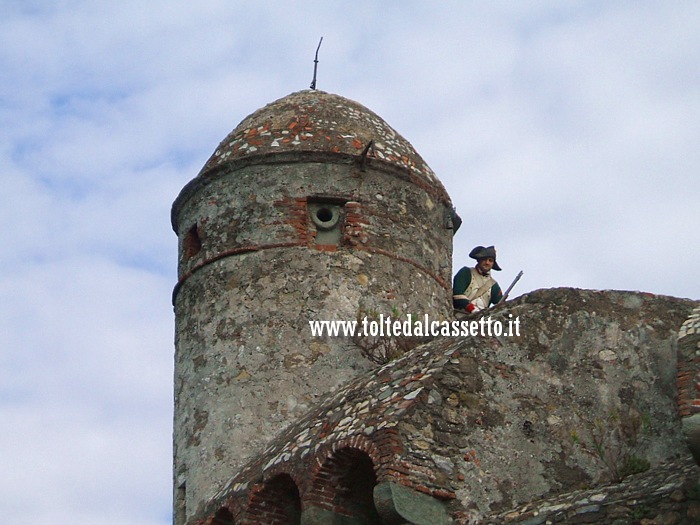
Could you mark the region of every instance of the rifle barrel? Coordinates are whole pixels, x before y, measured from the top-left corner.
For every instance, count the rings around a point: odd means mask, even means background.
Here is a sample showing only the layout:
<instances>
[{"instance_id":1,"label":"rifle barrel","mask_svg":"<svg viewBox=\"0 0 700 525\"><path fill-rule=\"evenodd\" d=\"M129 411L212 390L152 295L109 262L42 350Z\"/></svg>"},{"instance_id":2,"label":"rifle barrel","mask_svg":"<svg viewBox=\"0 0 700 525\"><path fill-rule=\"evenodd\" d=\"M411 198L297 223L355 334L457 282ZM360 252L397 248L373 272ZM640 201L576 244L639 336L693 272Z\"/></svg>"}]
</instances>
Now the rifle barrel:
<instances>
[{"instance_id":1,"label":"rifle barrel","mask_svg":"<svg viewBox=\"0 0 700 525\"><path fill-rule=\"evenodd\" d=\"M515 285L523 275L523 271L520 271L515 278L508 288L499 302L499 303L504 302Z\"/></svg>"}]
</instances>

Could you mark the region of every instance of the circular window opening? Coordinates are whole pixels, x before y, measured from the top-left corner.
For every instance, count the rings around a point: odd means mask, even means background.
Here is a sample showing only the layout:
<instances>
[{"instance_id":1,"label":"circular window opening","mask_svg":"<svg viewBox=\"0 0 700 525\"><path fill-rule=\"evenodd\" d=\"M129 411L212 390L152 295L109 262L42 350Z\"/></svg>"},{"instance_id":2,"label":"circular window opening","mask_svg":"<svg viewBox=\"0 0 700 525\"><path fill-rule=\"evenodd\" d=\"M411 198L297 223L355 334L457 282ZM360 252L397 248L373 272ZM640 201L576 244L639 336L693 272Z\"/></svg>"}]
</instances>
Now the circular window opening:
<instances>
[{"instance_id":1,"label":"circular window opening","mask_svg":"<svg viewBox=\"0 0 700 525\"><path fill-rule=\"evenodd\" d=\"M311 214L312 219L318 229L326 231L331 230L337 226L340 218L340 212L339 208L335 206L321 205L313 210Z\"/></svg>"},{"instance_id":2,"label":"circular window opening","mask_svg":"<svg viewBox=\"0 0 700 525\"><path fill-rule=\"evenodd\" d=\"M332 211L328 208L324 207L324 208L317 209L316 216L321 222L330 222L333 218L334 215Z\"/></svg>"}]
</instances>

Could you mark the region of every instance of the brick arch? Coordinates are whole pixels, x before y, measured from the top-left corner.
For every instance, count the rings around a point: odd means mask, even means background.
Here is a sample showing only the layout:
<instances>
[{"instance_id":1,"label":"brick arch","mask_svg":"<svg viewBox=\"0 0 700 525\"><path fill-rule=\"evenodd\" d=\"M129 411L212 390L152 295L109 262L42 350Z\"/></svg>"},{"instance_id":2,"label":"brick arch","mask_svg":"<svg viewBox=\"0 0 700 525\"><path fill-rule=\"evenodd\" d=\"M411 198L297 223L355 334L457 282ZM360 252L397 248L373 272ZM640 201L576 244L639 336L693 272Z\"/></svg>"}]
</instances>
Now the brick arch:
<instances>
[{"instance_id":1,"label":"brick arch","mask_svg":"<svg viewBox=\"0 0 700 525\"><path fill-rule=\"evenodd\" d=\"M308 474L309 479L315 480L323 466L337 451L346 448L352 448L364 452L372 461L379 481L384 481L395 469L395 457L400 456L404 448L395 429L384 429L374 433L370 438L363 435L357 435L336 441L330 446L322 447L311 462L312 466Z\"/></svg>"},{"instance_id":2,"label":"brick arch","mask_svg":"<svg viewBox=\"0 0 700 525\"><path fill-rule=\"evenodd\" d=\"M243 516L241 523L245 525L299 525L301 521L301 498L297 485L290 475L285 473L280 473L254 488L246 511Z\"/></svg>"},{"instance_id":3,"label":"brick arch","mask_svg":"<svg viewBox=\"0 0 700 525\"><path fill-rule=\"evenodd\" d=\"M360 448L349 446L340 446L336 444L324 462L318 465L312 482L304 496L304 507L317 507L336 514L356 519L368 525L381 524L381 519L374 504L373 490L378 481L375 462L368 452Z\"/></svg>"}]
</instances>

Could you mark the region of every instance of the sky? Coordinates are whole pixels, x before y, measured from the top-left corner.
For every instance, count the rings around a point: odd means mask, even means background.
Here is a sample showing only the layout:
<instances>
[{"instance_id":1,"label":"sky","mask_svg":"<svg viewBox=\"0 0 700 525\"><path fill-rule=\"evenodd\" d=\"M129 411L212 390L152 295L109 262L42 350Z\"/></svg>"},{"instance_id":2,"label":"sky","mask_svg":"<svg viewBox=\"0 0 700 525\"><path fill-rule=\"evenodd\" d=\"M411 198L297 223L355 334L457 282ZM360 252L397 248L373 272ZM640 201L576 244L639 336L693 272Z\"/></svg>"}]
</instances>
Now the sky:
<instances>
[{"instance_id":1,"label":"sky","mask_svg":"<svg viewBox=\"0 0 700 525\"><path fill-rule=\"evenodd\" d=\"M123 0L0 0L0 216L5 242L0 258L0 511L4 524L162 525L171 523L171 468L173 323L171 293L176 280L177 241L170 225L170 206L181 188L196 175L222 139L248 114L276 99L309 87L313 73L313 56L321 36L317 89L354 99L380 115L414 146L443 182L464 222L454 241L454 271L471 262L467 254L476 245L496 245L502 272L496 276L504 289L521 269L524 274L511 296L551 287L634 290L700 300L700 206L700 3L695 1L365 1L328 1Z\"/></svg>"}]
</instances>

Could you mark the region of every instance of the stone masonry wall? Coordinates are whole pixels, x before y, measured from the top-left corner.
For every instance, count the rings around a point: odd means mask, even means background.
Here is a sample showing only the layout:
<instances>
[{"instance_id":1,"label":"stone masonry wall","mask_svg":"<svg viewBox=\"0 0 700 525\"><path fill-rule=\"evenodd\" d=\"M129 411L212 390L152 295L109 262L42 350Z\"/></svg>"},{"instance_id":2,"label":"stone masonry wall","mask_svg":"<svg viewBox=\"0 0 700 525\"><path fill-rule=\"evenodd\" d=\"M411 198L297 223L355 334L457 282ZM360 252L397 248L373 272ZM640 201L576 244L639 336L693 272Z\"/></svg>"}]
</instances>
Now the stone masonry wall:
<instances>
[{"instance_id":1,"label":"stone masonry wall","mask_svg":"<svg viewBox=\"0 0 700 525\"><path fill-rule=\"evenodd\" d=\"M682 419L684 433L690 449L698 462L700 462L700 307L697 307L681 327L678 336L678 376L677 380L679 412Z\"/></svg>"},{"instance_id":2,"label":"stone masonry wall","mask_svg":"<svg viewBox=\"0 0 700 525\"><path fill-rule=\"evenodd\" d=\"M698 482L700 471L694 461L687 457L663 463L648 471L630 476L619 483L610 483L590 489L582 489L538 500L508 511L492 515L479 521L477 525L547 525L560 524L573 525L586 524L609 525L697 525L700 521L700 486ZM457 521L469 523L469 519Z\"/></svg>"},{"instance_id":3,"label":"stone masonry wall","mask_svg":"<svg viewBox=\"0 0 700 525\"><path fill-rule=\"evenodd\" d=\"M343 238L340 246L350 246L372 253L379 253L409 264L426 273L443 289L451 288L451 261L444 256L451 251L452 230L445 227L450 215L449 202L438 188L433 191L414 184L399 172L370 170L363 172L347 162L335 162L308 162L309 156L289 155L282 157L278 155L264 162L241 166L228 174L221 174L191 191L188 198L180 200L175 223L179 241L178 275L181 281L208 261L224 256L272 247L301 246L317 246L314 237L318 234L309 217L308 204L318 201L341 204L343 216ZM202 247L193 255L186 248L188 233L195 228Z\"/></svg>"},{"instance_id":4,"label":"stone masonry wall","mask_svg":"<svg viewBox=\"0 0 700 525\"><path fill-rule=\"evenodd\" d=\"M406 434L407 454L427 469L436 480L441 478L455 491L456 499L473 520L490 513L513 508L528 501L556 493L564 493L620 479L631 472L687 454L678 419L675 384L677 330L692 308L692 302L640 293L559 289L534 291L491 314L502 320L519 317L521 337L490 337L459 342L459 357L447 363L436 381L440 386L426 393L424 410L417 410L400 425Z\"/></svg>"}]
</instances>

